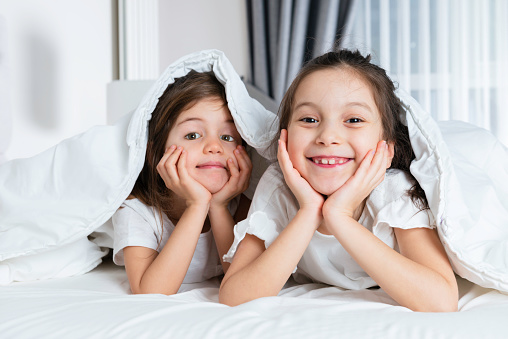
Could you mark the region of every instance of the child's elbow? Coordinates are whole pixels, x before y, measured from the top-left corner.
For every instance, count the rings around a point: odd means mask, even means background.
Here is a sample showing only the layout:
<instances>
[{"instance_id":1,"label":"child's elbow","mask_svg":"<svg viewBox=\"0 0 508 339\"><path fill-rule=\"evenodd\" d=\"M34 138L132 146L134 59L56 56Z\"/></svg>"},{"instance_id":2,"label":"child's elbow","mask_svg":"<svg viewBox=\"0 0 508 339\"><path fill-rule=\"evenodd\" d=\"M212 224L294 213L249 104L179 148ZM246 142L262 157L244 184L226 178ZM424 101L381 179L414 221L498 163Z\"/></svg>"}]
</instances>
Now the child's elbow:
<instances>
[{"instance_id":1,"label":"child's elbow","mask_svg":"<svg viewBox=\"0 0 508 339\"><path fill-rule=\"evenodd\" d=\"M452 312L454 312L458 311L458 303L452 304L454 303L440 303L435 305L424 307L413 309L413 311L418 312L441 313Z\"/></svg>"},{"instance_id":2,"label":"child's elbow","mask_svg":"<svg viewBox=\"0 0 508 339\"><path fill-rule=\"evenodd\" d=\"M166 290L162 289L151 288L141 287L135 287L131 286L131 292L136 295L139 294L162 294L167 295L167 296L176 294L179 290L169 289Z\"/></svg>"},{"instance_id":3,"label":"child's elbow","mask_svg":"<svg viewBox=\"0 0 508 339\"><path fill-rule=\"evenodd\" d=\"M247 301L245 300L241 300L230 290L229 286L224 287L224 285L225 281L224 280L219 290L219 303L229 306L237 306L245 302Z\"/></svg>"},{"instance_id":4,"label":"child's elbow","mask_svg":"<svg viewBox=\"0 0 508 339\"><path fill-rule=\"evenodd\" d=\"M458 295L454 296L450 295L451 296L441 298L432 303L425 304L415 308L413 311L418 312L431 312L435 313L448 312L454 312L458 311Z\"/></svg>"},{"instance_id":5,"label":"child's elbow","mask_svg":"<svg viewBox=\"0 0 508 339\"><path fill-rule=\"evenodd\" d=\"M219 303L229 306L236 306L242 303L238 302L239 301L234 299L236 298L231 298L230 294L223 290L222 285L219 291Z\"/></svg>"}]
</instances>

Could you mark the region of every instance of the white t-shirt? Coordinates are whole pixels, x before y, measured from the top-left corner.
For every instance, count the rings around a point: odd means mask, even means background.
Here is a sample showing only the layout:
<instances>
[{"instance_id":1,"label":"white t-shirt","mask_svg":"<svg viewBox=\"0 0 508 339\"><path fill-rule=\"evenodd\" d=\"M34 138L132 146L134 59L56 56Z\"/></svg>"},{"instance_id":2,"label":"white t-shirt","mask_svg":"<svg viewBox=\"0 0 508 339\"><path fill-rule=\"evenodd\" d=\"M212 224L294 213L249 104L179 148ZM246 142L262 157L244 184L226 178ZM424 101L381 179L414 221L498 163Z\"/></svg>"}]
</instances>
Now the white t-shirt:
<instances>
[{"instance_id":1,"label":"white t-shirt","mask_svg":"<svg viewBox=\"0 0 508 339\"><path fill-rule=\"evenodd\" d=\"M114 244L113 259L116 265L124 265L123 249L128 246L140 246L152 249L160 252L167 242L175 227L167 216L163 213L163 222L162 239L161 234L160 217L153 207L146 205L137 199L124 200L125 201L113 216L112 220L114 228ZM222 274L223 272L214 238L211 230L200 234L194 254L185 277L183 283L190 283L201 282L211 278ZM230 210L236 210L237 201L234 199L230 205Z\"/></svg>"},{"instance_id":2,"label":"white t-shirt","mask_svg":"<svg viewBox=\"0 0 508 339\"><path fill-rule=\"evenodd\" d=\"M373 190L368 198L359 222L390 247L398 250L393 228L409 229L414 228L434 228L435 223L432 213L428 210L421 211L414 204L406 192L412 185L407 174L399 170L388 170L385 177L384 181ZM295 216L298 210L298 202L286 184L277 164L273 164L265 172L259 183L251 205L247 219L237 224L234 231L235 239L229 251L224 257L224 261L231 262L238 246L247 233L255 236L264 241L266 249ZM293 273L296 281L301 283L320 282L348 289L363 289L377 285L346 251L333 235L326 235L316 231L313 236L296 269Z\"/></svg>"}]
</instances>

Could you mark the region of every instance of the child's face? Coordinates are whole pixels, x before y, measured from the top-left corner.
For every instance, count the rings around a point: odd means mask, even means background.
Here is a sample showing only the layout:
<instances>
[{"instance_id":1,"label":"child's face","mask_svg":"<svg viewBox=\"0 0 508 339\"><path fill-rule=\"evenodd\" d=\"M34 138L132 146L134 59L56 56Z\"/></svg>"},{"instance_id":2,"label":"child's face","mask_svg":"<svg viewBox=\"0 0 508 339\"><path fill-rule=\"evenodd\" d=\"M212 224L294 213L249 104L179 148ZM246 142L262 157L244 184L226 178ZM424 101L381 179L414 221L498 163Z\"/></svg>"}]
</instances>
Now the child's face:
<instances>
[{"instance_id":1,"label":"child's face","mask_svg":"<svg viewBox=\"0 0 508 339\"><path fill-rule=\"evenodd\" d=\"M231 158L238 167L233 151L241 142L241 138L234 124L233 119L226 105L220 100L216 98L207 98L199 101L192 107L180 113L169 134L166 143L166 148L172 145L182 146L184 150L188 152L186 167L191 177L200 183L213 194L219 191L229 180L230 175L227 165L227 159Z\"/></svg>"},{"instance_id":2,"label":"child's face","mask_svg":"<svg viewBox=\"0 0 508 339\"><path fill-rule=\"evenodd\" d=\"M294 166L316 191L325 195L330 195L343 185L356 171L369 150L375 150L377 144L382 138L383 133L381 117L369 85L362 79L350 71L339 69L328 69L314 72L302 80L295 93L294 104L288 128L288 150L289 156ZM390 159L393 154L393 145L389 143Z\"/></svg>"}]
</instances>

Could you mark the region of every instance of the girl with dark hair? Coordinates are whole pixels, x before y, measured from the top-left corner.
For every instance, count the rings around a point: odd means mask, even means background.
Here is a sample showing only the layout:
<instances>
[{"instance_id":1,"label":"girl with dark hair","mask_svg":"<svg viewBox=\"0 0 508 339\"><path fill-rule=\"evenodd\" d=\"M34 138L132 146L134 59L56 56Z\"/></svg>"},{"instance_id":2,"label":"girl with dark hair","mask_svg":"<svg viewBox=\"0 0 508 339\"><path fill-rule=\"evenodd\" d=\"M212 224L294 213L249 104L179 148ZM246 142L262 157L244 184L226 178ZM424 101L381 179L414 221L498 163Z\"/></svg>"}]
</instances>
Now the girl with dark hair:
<instances>
[{"instance_id":1,"label":"girl with dark hair","mask_svg":"<svg viewBox=\"0 0 508 339\"><path fill-rule=\"evenodd\" d=\"M302 68L285 95L280 106L280 135L278 139L277 163L268 168L257 187L247 219L236 226L234 242L225 259L233 262L222 282L219 298L222 303L235 305L260 297L277 295L293 272L296 282L320 282L348 289L360 289L379 286L399 304L416 311L455 311L458 306L457 282L446 254L437 234L424 192L408 170L414 157L407 128L401 120L404 112L401 102L394 93L395 87L384 70L370 62L370 56L364 57L358 51L338 50L313 59Z\"/></svg>"},{"instance_id":2,"label":"girl with dark hair","mask_svg":"<svg viewBox=\"0 0 508 339\"><path fill-rule=\"evenodd\" d=\"M130 196L113 216L114 232L114 262L125 266L132 293L154 293L175 294L183 283L199 282L219 275L228 270L229 263L224 263L219 259L226 253L233 241L233 227L236 222L245 218L250 202L242 193L248 188L252 166L227 105L225 89L212 72L200 73L192 70L185 76L177 79L168 87L160 98L149 123L148 140L145 163Z\"/></svg>"}]
</instances>

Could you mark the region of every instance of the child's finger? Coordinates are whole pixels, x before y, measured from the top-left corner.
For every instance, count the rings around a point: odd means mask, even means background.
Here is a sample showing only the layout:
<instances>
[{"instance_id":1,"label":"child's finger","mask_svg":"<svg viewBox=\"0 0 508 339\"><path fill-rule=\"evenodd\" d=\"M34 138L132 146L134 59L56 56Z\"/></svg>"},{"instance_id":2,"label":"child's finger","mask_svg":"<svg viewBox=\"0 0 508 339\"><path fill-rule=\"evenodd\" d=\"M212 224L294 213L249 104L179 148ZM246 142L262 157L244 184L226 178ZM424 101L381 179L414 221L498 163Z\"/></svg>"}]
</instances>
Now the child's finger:
<instances>
[{"instance_id":1,"label":"child's finger","mask_svg":"<svg viewBox=\"0 0 508 339\"><path fill-rule=\"evenodd\" d=\"M166 164L169 158L174 152L177 146L173 145L171 147L167 148L163 156L159 162L156 167L157 171L160 175L165 182L169 179L166 168Z\"/></svg>"},{"instance_id":2,"label":"child's finger","mask_svg":"<svg viewBox=\"0 0 508 339\"><path fill-rule=\"evenodd\" d=\"M181 179L180 178L179 172L177 169L177 162L179 162L183 149L182 147L177 147L168 158L165 164L165 168L167 173L171 180L175 182Z\"/></svg>"},{"instance_id":3,"label":"child's finger","mask_svg":"<svg viewBox=\"0 0 508 339\"><path fill-rule=\"evenodd\" d=\"M186 168L187 157L187 153L182 147L181 152L181 154L176 165L176 169L178 170L178 174L179 176L182 181L186 181L189 177L189 175Z\"/></svg>"},{"instance_id":4,"label":"child's finger","mask_svg":"<svg viewBox=\"0 0 508 339\"><path fill-rule=\"evenodd\" d=\"M380 141L377 146L375 154L374 154L369 166L366 170L365 175L363 180L371 186L374 187L378 185L384 178L386 170L386 154L387 156L386 147L386 142Z\"/></svg>"},{"instance_id":5,"label":"child's finger","mask_svg":"<svg viewBox=\"0 0 508 339\"><path fill-rule=\"evenodd\" d=\"M252 164L249 156L246 151L244 147L240 146L234 151L234 152L240 171L252 170Z\"/></svg>"},{"instance_id":6,"label":"child's finger","mask_svg":"<svg viewBox=\"0 0 508 339\"><path fill-rule=\"evenodd\" d=\"M289 170L293 167L291 162L286 148L287 138L287 130L282 129L284 130L281 130L281 134L278 145L278 153L277 157L279 161L281 168L287 172Z\"/></svg>"},{"instance_id":7,"label":"child's finger","mask_svg":"<svg viewBox=\"0 0 508 339\"><path fill-rule=\"evenodd\" d=\"M235 188L240 180L240 171L234 162L230 157L227 161L227 165L230 172L230 176L229 183Z\"/></svg>"},{"instance_id":8,"label":"child's finger","mask_svg":"<svg viewBox=\"0 0 508 339\"><path fill-rule=\"evenodd\" d=\"M243 147L239 146L239 147L234 153L237 159L239 174L237 185L241 185L242 192L246 190L249 186L249 182L252 170L253 167L249 156L246 151Z\"/></svg>"},{"instance_id":9,"label":"child's finger","mask_svg":"<svg viewBox=\"0 0 508 339\"><path fill-rule=\"evenodd\" d=\"M176 148L176 146L174 145L170 146L172 147L166 148L165 152L159 162L158 161L157 169L164 167L164 165L167 160L174 151Z\"/></svg>"},{"instance_id":10,"label":"child's finger","mask_svg":"<svg viewBox=\"0 0 508 339\"><path fill-rule=\"evenodd\" d=\"M369 150L360 164L354 175L356 177L361 177L362 179L363 180L367 174L372 162L375 155L375 150Z\"/></svg>"},{"instance_id":11,"label":"child's finger","mask_svg":"<svg viewBox=\"0 0 508 339\"><path fill-rule=\"evenodd\" d=\"M249 179L253 168L250 158L244 148L240 148L236 150L235 149L234 153L236 160L238 168L239 168L241 180Z\"/></svg>"}]
</instances>

